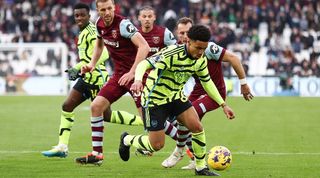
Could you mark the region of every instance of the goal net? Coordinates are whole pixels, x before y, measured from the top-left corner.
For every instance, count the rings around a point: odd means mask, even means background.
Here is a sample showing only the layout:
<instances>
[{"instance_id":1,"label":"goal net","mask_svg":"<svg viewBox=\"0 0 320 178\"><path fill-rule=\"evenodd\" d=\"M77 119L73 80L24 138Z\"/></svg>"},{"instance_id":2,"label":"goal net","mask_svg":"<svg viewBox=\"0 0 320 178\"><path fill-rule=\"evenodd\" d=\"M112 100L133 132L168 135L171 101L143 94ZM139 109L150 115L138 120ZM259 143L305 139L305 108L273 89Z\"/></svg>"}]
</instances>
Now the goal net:
<instances>
[{"instance_id":1,"label":"goal net","mask_svg":"<svg viewBox=\"0 0 320 178\"><path fill-rule=\"evenodd\" d=\"M0 43L0 95L7 94L37 95L65 95L68 88L68 82L64 71L67 67L68 57L68 47L63 43Z\"/></svg>"}]
</instances>

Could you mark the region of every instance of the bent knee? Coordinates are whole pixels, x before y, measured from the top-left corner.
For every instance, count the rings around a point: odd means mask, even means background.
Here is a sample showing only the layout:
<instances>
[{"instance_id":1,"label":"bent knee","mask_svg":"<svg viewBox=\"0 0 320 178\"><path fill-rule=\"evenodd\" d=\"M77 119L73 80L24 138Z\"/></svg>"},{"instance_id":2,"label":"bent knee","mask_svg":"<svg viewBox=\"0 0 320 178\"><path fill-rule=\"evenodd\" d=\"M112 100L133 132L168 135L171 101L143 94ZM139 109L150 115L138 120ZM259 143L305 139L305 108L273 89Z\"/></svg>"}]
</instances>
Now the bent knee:
<instances>
[{"instance_id":1,"label":"bent knee","mask_svg":"<svg viewBox=\"0 0 320 178\"><path fill-rule=\"evenodd\" d=\"M90 106L92 114L93 113L95 113L102 114L104 110L104 106L98 102L92 102Z\"/></svg>"},{"instance_id":2,"label":"bent knee","mask_svg":"<svg viewBox=\"0 0 320 178\"><path fill-rule=\"evenodd\" d=\"M72 112L74 108L68 103L66 102L65 101L62 105L62 110L66 112Z\"/></svg>"},{"instance_id":3,"label":"bent knee","mask_svg":"<svg viewBox=\"0 0 320 178\"><path fill-rule=\"evenodd\" d=\"M160 142L155 142L157 143L151 143L152 148L156 151L157 151L161 150L164 146L164 143Z\"/></svg>"},{"instance_id":4,"label":"bent knee","mask_svg":"<svg viewBox=\"0 0 320 178\"><path fill-rule=\"evenodd\" d=\"M188 129L193 133L198 133L203 131L203 127L201 123L193 125L192 129Z\"/></svg>"}]
</instances>

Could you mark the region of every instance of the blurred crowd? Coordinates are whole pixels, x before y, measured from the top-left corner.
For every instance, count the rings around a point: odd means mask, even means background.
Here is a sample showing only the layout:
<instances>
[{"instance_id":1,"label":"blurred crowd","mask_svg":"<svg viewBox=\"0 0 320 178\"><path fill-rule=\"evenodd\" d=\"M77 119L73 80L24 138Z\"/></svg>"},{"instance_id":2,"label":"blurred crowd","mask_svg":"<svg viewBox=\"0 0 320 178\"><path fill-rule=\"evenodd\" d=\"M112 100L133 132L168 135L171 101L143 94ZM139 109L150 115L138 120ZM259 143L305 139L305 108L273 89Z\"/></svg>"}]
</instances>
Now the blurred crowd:
<instances>
[{"instance_id":1,"label":"blurred crowd","mask_svg":"<svg viewBox=\"0 0 320 178\"><path fill-rule=\"evenodd\" d=\"M248 75L255 75L254 69L255 60L265 60L264 73L258 73L264 75L274 75L279 76L284 73L288 76L298 75L299 76L320 76L320 0L314 0L194 0L114 0L117 4L117 12L131 19L134 24L139 25L137 19L137 13L140 7L146 5L150 5L156 8L157 12L157 23L165 26L174 31L176 20L183 16L190 16L195 22L208 25L212 31L212 40L221 46L229 49L237 53L241 58L243 64ZM62 42L66 43L71 53L76 54L76 38L79 32L77 27L74 23L72 7L75 3L80 2L89 4L92 10L92 20L94 21L97 17L94 0L0 0L0 34L1 38L0 43L9 42ZM232 72L229 64L224 64L226 76L231 76ZM0 57L0 64L6 60ZM4 73L0 67L0 76Z\"/></svg>"}]
</instances>

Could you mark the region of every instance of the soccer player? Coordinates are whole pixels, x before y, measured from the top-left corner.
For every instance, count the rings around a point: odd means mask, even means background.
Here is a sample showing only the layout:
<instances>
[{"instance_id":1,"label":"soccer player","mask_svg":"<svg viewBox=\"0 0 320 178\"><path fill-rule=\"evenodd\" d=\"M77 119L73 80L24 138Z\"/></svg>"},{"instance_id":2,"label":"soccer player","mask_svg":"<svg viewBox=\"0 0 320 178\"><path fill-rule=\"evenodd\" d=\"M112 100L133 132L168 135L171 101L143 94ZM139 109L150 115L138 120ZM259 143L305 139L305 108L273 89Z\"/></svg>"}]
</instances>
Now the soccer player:
<instances>
[{"instance_id":1,"label":"soccer player","mask_svg":"<svg viewBox=\"0 0 320 178\"><path fill-rule=\"evenodd\" d=\"M146 58L150 48L147 42L138 31L136 27L127 19L115 13L115 5L114 0L96 0L96 6L99 17L96 22L97 36L96 44L95 45L92 59L89 64L85 65L81 68L81 73L92 72L103 50L104 46L106 46L114 63L114 73L107 83L105 84L91 104L91 119L92 141L92 145L93 151L87 155L82 157L76 158L76 162L82 164L102 164L103 158L103 119L110 120L111 114L103 116L103 111L110 110L110 105L126 93L129 92L135 100L135 102L140 114L141 110L140 97L135 97L130 89L134 76L136 67L140 61Z\"/></svg>"},{"instance_id":2,"label":"soccer player","mask_svg":"<svg viewBox=\"0 0 320 178\"><path fill-rule=\"evenodd\" d=\"M174 36L170 30L164 27L156 25L154 23L156 19L155 9L149 6L144 6L139 10L139 14L138 19L141 25L141 26L139 30L141 34L145 39L148 43L151 49L148 55L149 56L153 55L161 49L167 46L172 45L177 43L177 42Z\"/></svg>"},{"instance_id":3,"label":"soccer player","mask_svg":"<svg viewBox=\"0 0 320 178\"><path fill-rule=\"evenodd\" d=\"M164 123L169 116L177 116L177 120L185 125L192 133L193 147L196 158L196 165L195 174L200 175L215 176L219 174L209 171L205 161L206 149L205 133L197 114L188 99L183 92L183 86L192 75L197 75L208 94L213 99L221 106L228 119L234 119L234 114L230 107L228 107L218 92L208 73L207 60L203 54L208 45L211 34L207 27L199 25L191 27L188 33L189 40L188 44L174 45L165 48L156 54L139 63L136 71L134 84L130 88L136 94L141 94L142 89L143 91L141 98L142 101L145 126L149 132L148 135L129 135L126 131L121 135L120 140L119 153L122 160L128 161L130 157L130 146L134 146L141 149L145 149L151 152L158 151L163 147L165 142ZM153 68L149 74L144 88L142 80L145 70Z\"/></svg>"},{"instance_id":4,"label":"soccer player","mask_svg":"<svg viewBox=\"0 0 320 178\"><path fill-rule=\"evenodd\" d=\"M231 52L212 42L209 42L207 49L205 51L205 55L208 60L208 68L210 77L217 87L218 90L223 99L226 99L226 88L225 86L222 68L222 62L229 62L232 66L240 80L241 92L245 100L250 101L253 97L250 91L250 87L246 84L245 73L239 58ZM186 127L181 124L178 124L178 135L177 143L176 147L174 151L167 159L162 162L162 166L166 167L166 168L175 166L183 157L183 152L185 145L187 145L192 159L187 166L182 167L182 169L194 169L195 165L194 158L192 154L193 150L191 144L191 134ZM198 115L201 120L207 111L208 112L219 108L219 105L216 101L212 100L201 85L200 80L195 79L195 85L193 90L189 98ZM188 31L192 27L193 23L192 19L185 17L178 20L176 30L179 43L188 43L189 39L187 35Z\"/></svg>"},{"instance_id":5,"label":"soccer player","mask_svg":"<svg viewBox=\"0 0 320 178\"><path fill-rule=\"evenodd\" d=\"M97 64L92 73L88 73L83 77L78 78L79 76L79 72L82 66L90 62L96 40L96 28L90 21L90 10L88 5L79 3L74 6L74 19L80 30L79 39L77 43L80 61L73 67L67 70L68 74L70 80L78 80L70 92L66 100L63 104L60 120L59 137L59 143L50 150L41 152L44 156L53 157L66 157L68 153L68 145L72 127L75 119L74 109L87 99L91 99L91 101L95 98L100 89L109 77L103 62L109 58L108 50L104 48ZM124 111L112 111L112 115L110 120L106 120L107 122L131 125L143 125L142 120ZM110 111L106 110L104 115L107 115Z\"/></svg>"},{"instance_id":6,"label":"soccer player","mask_svg":"<svg viewBox=\"0 0 320 178\"><path fill-rule=\"evenodd\" d=\"M153 55L154 54L164 47L176 44L177 42L174 36L170 30L164 27L160 26L154 24L156 20L156 16L155 9L149 6L143 6L139 11L138 19L141 25L138 29L149 45L151 50L150 51L148 55L149 56ZM167 135L176 140L177 134L177 129L168 121L167 120L165 127L165 131ZM141 154L141 150L137 150L140 152Z\"/></svg>"}]
</instances>

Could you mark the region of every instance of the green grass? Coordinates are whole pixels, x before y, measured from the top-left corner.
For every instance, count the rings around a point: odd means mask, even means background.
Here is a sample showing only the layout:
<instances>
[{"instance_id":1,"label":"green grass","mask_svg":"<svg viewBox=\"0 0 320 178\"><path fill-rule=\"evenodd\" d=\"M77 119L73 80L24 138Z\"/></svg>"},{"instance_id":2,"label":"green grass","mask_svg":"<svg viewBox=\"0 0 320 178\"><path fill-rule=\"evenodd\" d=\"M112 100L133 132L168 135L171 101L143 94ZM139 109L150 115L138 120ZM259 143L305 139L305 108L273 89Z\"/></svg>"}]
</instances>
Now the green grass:
<instances>
[{"instance_id":1,"label":"green grass","mask_svg":"<svg viewBox=\"0 0 320 178\"><path fill-rule=\"evenodd\" d=\"M76 121L74 125L69 147L70 151L69 155L66 159L42 157L41 151L49 149L58 142L58 128L60 120L60 110L64 97L50 96L0 96L0 177L64 177L124 177L129 178L166 177L195 177L193 171L185 171L179 169L188 163L188 159L184 158L176 167L169 169L162 168L161 163L170 153L174 147L174 142L168 137L164 148L150 157L138 157L133 154L134 149L131 149L132 153L131 158L128 162L121 161L118 155L119 136L124 130L134 134L143 133L143 127L133 127L106 123L104 143L105 159L102 166L80 166L74 163L74 158L85 154L91 150L89 113L89 102L82 104L76 111ZM233 162L230 169L218 173L225 177L255 177L259 178L263 177L314 178L320 177L320 98L283 97L275 98L261 98L257 97L251 102L246 102L242 98L230 97L227 101L236 113L236 119L232 121L226 120L221 109L207 114L203 120L203 124L206 131L208 149L215 145L223 145L229 148L233 154ZM137 113L132 100L128 97L124 97L112 106L114 110L125 110L130 112Z\"/></svg>"}]
</instances>

